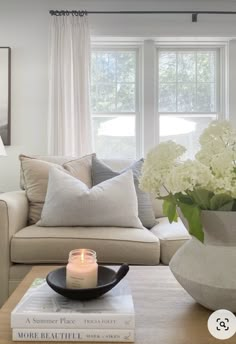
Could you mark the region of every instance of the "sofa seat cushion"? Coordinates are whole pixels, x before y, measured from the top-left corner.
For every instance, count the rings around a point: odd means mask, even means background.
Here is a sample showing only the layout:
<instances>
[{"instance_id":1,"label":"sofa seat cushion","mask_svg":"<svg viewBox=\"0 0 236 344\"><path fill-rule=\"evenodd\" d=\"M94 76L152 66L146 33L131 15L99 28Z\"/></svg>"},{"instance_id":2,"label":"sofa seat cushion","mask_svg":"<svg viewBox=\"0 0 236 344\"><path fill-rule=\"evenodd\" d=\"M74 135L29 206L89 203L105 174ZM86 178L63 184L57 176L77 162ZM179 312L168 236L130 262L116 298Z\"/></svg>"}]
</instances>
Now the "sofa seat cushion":
<instances>
[{"instance_id":1,"label":"sofa seat cushion","mask_svg":"<svg viewBox=\"0 0 236 344\"><path fill-rule=\"evenodd\" d=\"M159 239L146 228L142 229L113 227L40 227L35 225L31 225L22 229L15 234L11 241L11 261L15 263L34 264L49 263L56 264L67 263L69 253L72 249L81 248L88 248L96 250L99 263L110 263L119 264L125 262L129 264L133 264L154 265L159 263L160 253L160 246Z\"/></svg>"},{"instance_id":2,"label":"sofa seat cushion","mask_svg":"<svg viewBox=\"0 0 236 344\"><path fill-rule=\"evenodd\" d=\"M191 237L182 222L179 220L170 224L167 217L163 217L158 219L158 223L150 230L155 236L159 238L161 247L161 262L168 265L172 257L175 253L185 242L191 238Z\"/></svg>"}]
</instances>

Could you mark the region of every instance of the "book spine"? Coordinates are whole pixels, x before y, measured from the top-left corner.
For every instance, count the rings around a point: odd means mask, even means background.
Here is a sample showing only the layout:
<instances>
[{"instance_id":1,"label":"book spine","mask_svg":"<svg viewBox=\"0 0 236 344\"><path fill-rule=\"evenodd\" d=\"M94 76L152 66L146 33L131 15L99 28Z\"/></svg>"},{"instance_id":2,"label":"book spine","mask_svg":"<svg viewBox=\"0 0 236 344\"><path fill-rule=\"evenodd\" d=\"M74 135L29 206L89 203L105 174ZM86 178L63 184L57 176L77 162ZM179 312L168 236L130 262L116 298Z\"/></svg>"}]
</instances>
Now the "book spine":
<instances>
[{"instance_id":1,"label":"book spine","mask_svg":"<svg viewBox=\"0 0 236 344\"><path fill-rule=\"evenodd\" d=\"M134 342L134 330L126 330L104 329L43 329L13 328L12 333L12 340L16 341L66 341L74 342L73 341L105 342Z\"/></svg>"},{"instance_id":2,"label":"book spine","mask_svg":"<svg viewBox=\"0 0 236 344\"><path fill-rule=\"evenodd\" d=\"M75 328L84 329L103 329L135 329L135 314L104 314L100 313L96 314L73 314L68 313L62 314L53 313L37 314L30 314L28 315L21 313L16 314L12 313L11 316L11 328L50 328L66 328L71 329Z\"/></svg>"}]
</instances>

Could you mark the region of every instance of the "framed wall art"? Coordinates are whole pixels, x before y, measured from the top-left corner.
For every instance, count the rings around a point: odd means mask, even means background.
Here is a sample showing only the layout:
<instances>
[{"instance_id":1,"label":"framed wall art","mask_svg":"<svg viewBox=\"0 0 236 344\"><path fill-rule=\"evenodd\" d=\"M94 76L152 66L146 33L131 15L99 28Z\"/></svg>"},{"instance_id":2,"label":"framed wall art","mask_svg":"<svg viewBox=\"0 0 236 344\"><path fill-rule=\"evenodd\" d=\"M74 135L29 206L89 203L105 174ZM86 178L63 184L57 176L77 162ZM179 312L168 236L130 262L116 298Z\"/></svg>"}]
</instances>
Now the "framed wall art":
<instances>
[{"instance_id":1,"label":"framed wall art","mask_svg":"<svg viewBox=\"0 0 236 344\"><path fill-rule=\"evenodd\" d=\"M0 135L5 146L6 145L10 145L11 141L11 131L10 124L11 126L10 105L10 85L11 63L11 49L8 47L0 47Z\"/></svg>"}]
</instances>

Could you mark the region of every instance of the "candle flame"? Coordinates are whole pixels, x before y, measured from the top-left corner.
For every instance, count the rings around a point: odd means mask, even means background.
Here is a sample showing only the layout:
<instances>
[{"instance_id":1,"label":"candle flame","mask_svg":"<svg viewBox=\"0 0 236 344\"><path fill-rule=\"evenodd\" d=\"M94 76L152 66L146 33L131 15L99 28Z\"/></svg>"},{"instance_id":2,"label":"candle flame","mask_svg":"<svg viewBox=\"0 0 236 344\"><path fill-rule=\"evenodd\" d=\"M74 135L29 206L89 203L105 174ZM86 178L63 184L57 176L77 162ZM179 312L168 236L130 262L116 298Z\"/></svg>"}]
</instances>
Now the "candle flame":
<instances>
[{"instance_id":1,"label":"candle flame","mask_svg":"<svg viewBox=\"0 0 236 344\"><path fill-rule=\"evenodd\" d=\"M85 257L84 259L85 254L84 250L85 252L84 248L81 253L81 262L84 263Z\"/></svg>"}]
</instances>

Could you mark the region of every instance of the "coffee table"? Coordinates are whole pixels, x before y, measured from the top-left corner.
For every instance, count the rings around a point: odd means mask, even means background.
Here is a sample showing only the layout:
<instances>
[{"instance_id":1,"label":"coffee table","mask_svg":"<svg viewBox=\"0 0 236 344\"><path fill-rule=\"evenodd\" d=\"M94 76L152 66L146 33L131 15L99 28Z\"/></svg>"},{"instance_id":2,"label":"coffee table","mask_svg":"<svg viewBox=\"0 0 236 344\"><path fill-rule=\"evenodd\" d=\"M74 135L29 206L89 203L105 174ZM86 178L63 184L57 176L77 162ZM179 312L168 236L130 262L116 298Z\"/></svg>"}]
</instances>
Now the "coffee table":
<instances>
[{"instance_id":1,"label":"coffee table","mask_svg":"<svg viewBox=\"0 0 236 344\"><path fill-rule=\"evenodd\" d=\"M136 318L136 344L205 344L222 343L222 341L213 338L208 331L207 326L207 321L211 312L194 302L194 301L177 282L167 266L131 266L129 272L126 277L129 281L132 291L134 302ZM11 339L10 318L10 312L19 301L32 282L37 277L45 277L48 272L56 268L55 266L35 266L28 274L14 292L9 298L0 311L0 344L6 344L13 343ZM228 344L232 343L236 344L236 334L233 338L223 341ZM24 344L30 342L20 342ZM37 344L42 342L33 342ZM54 343L52 342L43 342L45 343ZM70 344L75 342L66 342Z\"/></svg>"}]
</instances>

